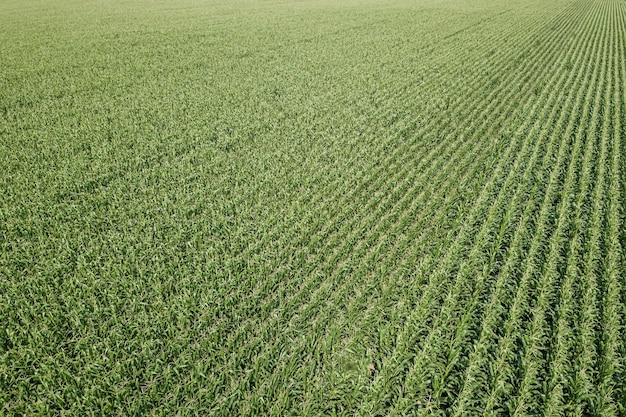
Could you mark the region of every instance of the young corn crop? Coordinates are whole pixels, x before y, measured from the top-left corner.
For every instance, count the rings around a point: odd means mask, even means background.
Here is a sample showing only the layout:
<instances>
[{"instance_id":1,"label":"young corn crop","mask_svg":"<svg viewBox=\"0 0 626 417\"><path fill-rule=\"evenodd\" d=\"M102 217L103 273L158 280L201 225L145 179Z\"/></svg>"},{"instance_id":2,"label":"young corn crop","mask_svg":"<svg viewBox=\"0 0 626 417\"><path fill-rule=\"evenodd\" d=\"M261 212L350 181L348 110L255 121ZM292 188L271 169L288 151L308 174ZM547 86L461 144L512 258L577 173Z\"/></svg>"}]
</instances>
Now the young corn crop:
<instances>
[{"instance_id":1,"label":"young corn crop","mask_svg":"<svg viewBox=\"0 0 626 417\"><path fill-rule=\"evenodd\" d=\"M302 0L61 1L2 1L0 7L0 415L419 416L626 416L626 3L622 0Z\"/></svg>"}]
</instances>

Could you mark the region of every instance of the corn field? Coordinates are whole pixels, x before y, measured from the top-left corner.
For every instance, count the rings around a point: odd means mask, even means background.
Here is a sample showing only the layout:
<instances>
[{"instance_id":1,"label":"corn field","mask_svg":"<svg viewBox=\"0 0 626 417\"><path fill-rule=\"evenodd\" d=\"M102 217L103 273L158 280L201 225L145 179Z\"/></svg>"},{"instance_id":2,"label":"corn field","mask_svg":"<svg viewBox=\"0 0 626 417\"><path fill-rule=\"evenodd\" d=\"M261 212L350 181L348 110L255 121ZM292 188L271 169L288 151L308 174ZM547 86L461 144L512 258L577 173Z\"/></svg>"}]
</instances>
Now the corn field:
<instances>
[{"instance_id":1,"label":"corn field","mask_svg":"<svg viewBox=\"0 0 626 417\"><path fill-rule=\"evenodd\" d=\"M626 2L622 0L202 0L160 1L2 0L0 12L0 416L159 416L626 416Z\"/></svg>"}]
</instances>

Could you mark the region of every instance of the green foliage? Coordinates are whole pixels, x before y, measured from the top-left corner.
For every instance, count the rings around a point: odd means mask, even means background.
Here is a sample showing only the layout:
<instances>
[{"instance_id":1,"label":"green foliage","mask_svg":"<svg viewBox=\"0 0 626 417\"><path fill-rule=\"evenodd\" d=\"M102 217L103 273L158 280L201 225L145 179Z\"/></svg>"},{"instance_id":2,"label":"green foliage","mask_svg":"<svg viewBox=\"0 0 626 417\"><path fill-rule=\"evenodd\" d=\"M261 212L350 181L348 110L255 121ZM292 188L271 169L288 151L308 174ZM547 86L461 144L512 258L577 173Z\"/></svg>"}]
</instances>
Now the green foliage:
<instances>
[{"instance_id":1,"label":"green foliage","mask_svg":"<svg viewBox=\"0 0 626 417\"><path fill-rule=\"evenodd\" d=\"M6 0L0 8L0 415L129 415L304 416L626 415L626 207L626 3L620 0L490 0L208 1L148 2L22 1Z\"/></svg>"}]
</instances>

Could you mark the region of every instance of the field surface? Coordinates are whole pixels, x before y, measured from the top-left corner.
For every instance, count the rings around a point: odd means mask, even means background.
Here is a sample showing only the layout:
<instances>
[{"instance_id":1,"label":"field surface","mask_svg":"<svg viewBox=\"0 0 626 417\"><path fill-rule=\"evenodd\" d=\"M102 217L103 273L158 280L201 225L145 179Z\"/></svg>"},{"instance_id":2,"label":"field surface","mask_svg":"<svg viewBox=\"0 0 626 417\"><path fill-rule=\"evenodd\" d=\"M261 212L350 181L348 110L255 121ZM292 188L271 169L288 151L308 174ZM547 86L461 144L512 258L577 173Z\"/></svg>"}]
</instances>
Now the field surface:
<instances>
[{"instance_id":1,"label":"field surface","mask_svg":"<svg viewBox=\"0 0 626 417\"><path fill-rule=\"evenodd\" d=\"M0 415L401 416L409 415L626 416L626 1L620 0L186 0L170 1L1 0L0 13Z\"/></svg>"}]
</instances>

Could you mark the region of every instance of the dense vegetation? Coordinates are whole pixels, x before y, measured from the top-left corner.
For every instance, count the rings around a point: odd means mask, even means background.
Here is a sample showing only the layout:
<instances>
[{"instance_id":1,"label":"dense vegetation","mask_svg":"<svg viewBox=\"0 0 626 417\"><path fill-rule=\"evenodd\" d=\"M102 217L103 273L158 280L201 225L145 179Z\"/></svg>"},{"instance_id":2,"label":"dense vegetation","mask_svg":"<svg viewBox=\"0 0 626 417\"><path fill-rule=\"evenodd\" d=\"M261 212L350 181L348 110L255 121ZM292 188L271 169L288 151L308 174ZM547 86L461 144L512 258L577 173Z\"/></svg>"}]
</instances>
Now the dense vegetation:
<instances>
[{"instance_id":1,"label":"dense vegetation","mask_svg":"<svg viewBox=\"0 0 626 417\"><path fill-rule=\"evenodd\" d=\"M0 415L441 415L626 415L626 224L626 3L622 0L194 0L166 1L4 0L0 9Z\"/></svg>"}]
</instances>

